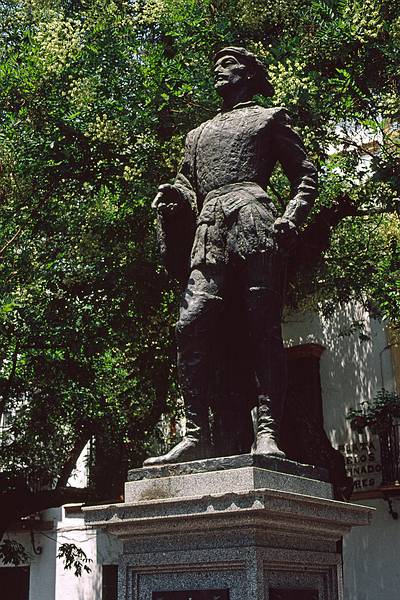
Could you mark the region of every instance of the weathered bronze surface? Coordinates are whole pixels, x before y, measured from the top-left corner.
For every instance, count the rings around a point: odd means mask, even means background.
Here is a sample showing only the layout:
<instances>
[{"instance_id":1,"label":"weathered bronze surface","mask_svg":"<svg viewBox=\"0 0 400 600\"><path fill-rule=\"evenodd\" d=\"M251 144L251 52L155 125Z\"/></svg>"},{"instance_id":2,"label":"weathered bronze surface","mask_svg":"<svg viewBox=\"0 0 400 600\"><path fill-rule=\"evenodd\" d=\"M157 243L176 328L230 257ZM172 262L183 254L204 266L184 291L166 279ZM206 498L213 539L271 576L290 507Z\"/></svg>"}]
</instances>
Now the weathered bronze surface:
<instances>
[{"instance_id":1,"label":"weathered bronze surface","mask_svg":"<svg viewBox=\"0 0 400 600\"><path fill-rule=\"evenodd\" d=\"M222 98L222 111L187 134L184 161L174 183L162 185L153 203L158 215L162 253L168 272L186 284L176 329L180 386L184 398L187 422L185 438L166 455L147 459L146 465L167 464L209 457L250 452L284 458L279 439L287 379L281 332L281 318L285 281L287 251L295 244L298 230L308 215L317 193L317 172L307 157L301 140L291 127L287 111L283 108L264 108L251 101L255 94L273 95L273 91L261 62L252 54L241 48L225 48L215 55L215 88ZM278 209L266 192L272 171L279 161L291 185L291 197ZM255 407L256 432L253 437L250 414ZM211 425L209 421L210 408L213 416Z\"/></svg>"}]
</instances>

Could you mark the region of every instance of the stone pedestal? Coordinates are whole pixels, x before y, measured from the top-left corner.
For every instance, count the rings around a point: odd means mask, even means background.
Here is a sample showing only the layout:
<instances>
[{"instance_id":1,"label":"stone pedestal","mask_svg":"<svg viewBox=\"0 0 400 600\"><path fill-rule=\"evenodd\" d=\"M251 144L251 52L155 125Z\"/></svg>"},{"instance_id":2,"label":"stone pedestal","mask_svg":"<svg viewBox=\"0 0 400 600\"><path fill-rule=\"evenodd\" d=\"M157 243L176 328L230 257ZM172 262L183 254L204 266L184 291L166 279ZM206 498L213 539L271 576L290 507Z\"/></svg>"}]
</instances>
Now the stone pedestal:
<instances>
[{"instance_id":1,"label":"stone pedestal","mask_svg":"<svg viewBox=\"0 0 400 600\"><path fill-rule=\"evenodd\" d=\"M372 510L362 506L335 501L324 470L279 459L244 455L236 457L214 459L131 471L126 486L125 503L84 508L86 525L105 529L123 540L124 548L120 561L119 600L342 600L341 539L352 527L369 524Z\"/></svg>"}]
</instances>

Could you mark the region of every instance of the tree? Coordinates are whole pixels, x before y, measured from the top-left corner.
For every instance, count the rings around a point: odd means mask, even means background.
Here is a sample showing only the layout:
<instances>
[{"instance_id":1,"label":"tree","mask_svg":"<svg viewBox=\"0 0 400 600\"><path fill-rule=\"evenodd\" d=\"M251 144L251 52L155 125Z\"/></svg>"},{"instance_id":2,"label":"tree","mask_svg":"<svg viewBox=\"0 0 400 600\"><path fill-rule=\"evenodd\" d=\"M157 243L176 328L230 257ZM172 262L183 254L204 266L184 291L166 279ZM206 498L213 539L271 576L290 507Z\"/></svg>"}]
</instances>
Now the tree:
<instances>
[{"instance_id":1,"label":"tree","mask_svg":"<svg viewBox=\"0 0 400 600\"><path fill-rule=\"evenodd\" d=\"M156 145L147 131L151 110L134 113L137 104L147 101L141 73L147 65L131 62L140 42L130 23L120 16L117 8L96 3L84 12L15 2L2 4L5 26L2 51L1 171L1 254L3 258L1 273L1 413L6 415L6 426L2 433L1 458L4 473L3 516L9 522L38 509L86 497L88 492L66 486L76 461L89 439L95 438L96 467L92 473L96 497L119 496L128 460L136 462L142 458L148 435L165 405L171 368L169 293L156 267L152 219L145 201L151 195L149 180L139 174L155 162Z\"/></svg>"},{"instance_id":2,"label":"tree","mask_svg":"<svg viewBox=\"0 0 400 600\"><path fill-rule=\"evenodd\" d=\"M399 188L398 85L400 10L393 2L381 0L277 0L273 2L240 0L1 0L2 34L0 44L0 298L1 414L6 416L1 442L3 526L30 512L88 495L89 490L75 490L67 484L77 458L88 440L95 439L95 461L90 491L94 498L118 495L128 464L138 463L155 439L151 434L162 412L177 410L174 370L173 319L178 291L157 265L154 218L149 205L158 182L171 180L179 164L184 135L192 127L215 113L219 104L210 79L210 60L215 50L227 44L244 45L264 58L277 93L272 103L288 107L321 174L321 195L299 241L290 275L288 305L330 311L339 303L358 298L374 313L399 324L400 229L398 211ZM277 172L271 193L279 208L288 192L284 178Z\"/></svg>"}]
</instances>

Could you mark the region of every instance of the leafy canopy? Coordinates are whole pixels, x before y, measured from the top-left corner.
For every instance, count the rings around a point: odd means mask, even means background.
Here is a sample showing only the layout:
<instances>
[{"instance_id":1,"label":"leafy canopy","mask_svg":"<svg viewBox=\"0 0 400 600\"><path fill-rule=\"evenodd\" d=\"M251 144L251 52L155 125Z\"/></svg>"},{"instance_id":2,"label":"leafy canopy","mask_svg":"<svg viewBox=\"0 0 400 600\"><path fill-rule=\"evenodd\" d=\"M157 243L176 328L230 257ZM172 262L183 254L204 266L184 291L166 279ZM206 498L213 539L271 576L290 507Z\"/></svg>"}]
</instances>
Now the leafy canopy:
<instances>
[{"instance_id":1,"label":"leafy canopy","mask_svg":"<svg viewBox=\"0 0 400 600\"><path fill-rule=\"evenodd\" d=\"M337 215L331 241L312 275L299 274L289 299L295 306L319 307L328 312L339 303L358 298L375 313L398 323L400 311L399 286L399 97L400 7L392 1L372 0L58 0L0 0L0 80L0 359L1 413L9 414L1 439L1 468L47 487L64 486L83 447L94 435L96 440L93 482L99 494L110 495L119 491L128 462L138 462L154 439L149 435L161 412L175 407L173 326L176 291L158 267L153 216L149 205L158 183L171 180L179 164L185 132L214 114L219 104L211 82L211 58L216 49L228 44L244 45L264 58L277 93L272 103L288 107L320 172L321 193L310 221L320 214ZM284 177L278 172L273 183L277 194L285 198L289 193ZM341 213L343 197L352 210Z\"/></svg>"}]
</instances>

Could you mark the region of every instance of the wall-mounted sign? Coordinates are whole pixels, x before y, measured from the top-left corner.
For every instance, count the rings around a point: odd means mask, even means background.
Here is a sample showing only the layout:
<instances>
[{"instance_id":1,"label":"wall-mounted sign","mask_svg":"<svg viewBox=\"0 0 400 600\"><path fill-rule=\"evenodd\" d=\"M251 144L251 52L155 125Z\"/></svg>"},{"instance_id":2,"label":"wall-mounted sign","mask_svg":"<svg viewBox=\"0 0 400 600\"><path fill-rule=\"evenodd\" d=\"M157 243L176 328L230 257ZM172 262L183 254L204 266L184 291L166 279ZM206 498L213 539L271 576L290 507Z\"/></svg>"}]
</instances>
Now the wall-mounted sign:
<instances>
[{"instance_id":1,"label":"wall-mounted sign","mask_svg":"<svg viewBox=\"0 0 400 600\"><path fill-rule=\"evenodd\" d=\"M204 590L182 591L167 591L153 592L152 596L152 600L229 600L229 589L217 590L213 590Z\"/></svg>"},{"instance_id":2,"label":"wall-mounted sign","mask_svg":"<svg viewBox=\"0 0 400 600\"><path fill-rule=\"evenodd\" d=\"M318 590L312 589L296 589L270 588L269 593L269 600L318 600L319 598Z\"/></svg>"},{"instance_id":3,"label":"wall-mounted sign","mask_svg":"<svg viewBox=\"0 0 400 600\"><path fill-rule=\"evenodd\" d=\"M382 479L379 443L377 439L372 439L368 441L346 443L338 446L338 450L342 453L345 459L346 469L348 475L354 479L354 491L377 488L381 485Z\"/></svg>"}]
</instances>

